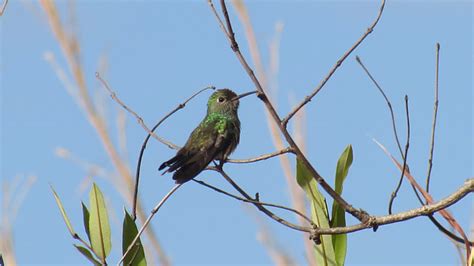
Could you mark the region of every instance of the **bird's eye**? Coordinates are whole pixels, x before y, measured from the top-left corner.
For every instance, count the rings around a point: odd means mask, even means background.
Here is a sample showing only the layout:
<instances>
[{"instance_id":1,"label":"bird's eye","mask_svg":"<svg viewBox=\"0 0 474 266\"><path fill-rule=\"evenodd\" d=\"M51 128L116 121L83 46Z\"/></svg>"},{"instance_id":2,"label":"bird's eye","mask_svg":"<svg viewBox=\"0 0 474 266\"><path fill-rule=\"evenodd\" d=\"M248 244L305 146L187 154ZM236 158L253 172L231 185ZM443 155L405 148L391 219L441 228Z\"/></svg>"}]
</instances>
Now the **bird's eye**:
<instances>
[{"instance_id":1,"label":"bird's eye","mask_svg":"<svg viewBox=\"0 0 474 266\"><path fill-rule=\"evenodd\" d=\"M220 97L217 99L219 103L221 103L225 101L225 98L224 97Z\"/></svg>"}]
</instances>

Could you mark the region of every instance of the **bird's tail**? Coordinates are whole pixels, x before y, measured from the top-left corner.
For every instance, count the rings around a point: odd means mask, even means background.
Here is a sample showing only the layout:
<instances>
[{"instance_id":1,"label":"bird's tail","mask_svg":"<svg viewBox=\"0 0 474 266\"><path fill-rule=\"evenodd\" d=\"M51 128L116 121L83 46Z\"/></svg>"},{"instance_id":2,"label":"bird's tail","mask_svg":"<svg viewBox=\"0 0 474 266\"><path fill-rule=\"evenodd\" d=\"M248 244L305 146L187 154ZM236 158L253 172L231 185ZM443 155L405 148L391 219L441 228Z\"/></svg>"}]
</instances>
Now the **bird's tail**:
<instances>
[{"instance_id":1,"label":"bird's tail","mask_svg":"<svg viewBox=\"0 0 474 266\"><path fill-rule=\"evenodd\" d=\"M160 171L167 167L169 167L169 169L168 169L162 173L162 175L168 172L174 171L171 168L177 164L179 159L181 159L182 155L178 154L177 155L173 157L167 161L163 162L158 169Z\"/></svg>"},{"instance_id":2,"label":"bird's tail","mask_svg":"<svg viewBox=\"0 0 474 266\"><path fill-rule=\"evenodd\" d=\"M177 184L185 183L193 178L198 175L201 171L205 169L207 165L211 162L215 155L215 149L210 152L200 153L188 153L184 154L179 152L176 156L165 162L160 165L159 170L163 170L164 168L169 167L162 173L164 174L170 172L175 172L173 175L173 180L175 180Z\"/></svg>"}]
</instances>

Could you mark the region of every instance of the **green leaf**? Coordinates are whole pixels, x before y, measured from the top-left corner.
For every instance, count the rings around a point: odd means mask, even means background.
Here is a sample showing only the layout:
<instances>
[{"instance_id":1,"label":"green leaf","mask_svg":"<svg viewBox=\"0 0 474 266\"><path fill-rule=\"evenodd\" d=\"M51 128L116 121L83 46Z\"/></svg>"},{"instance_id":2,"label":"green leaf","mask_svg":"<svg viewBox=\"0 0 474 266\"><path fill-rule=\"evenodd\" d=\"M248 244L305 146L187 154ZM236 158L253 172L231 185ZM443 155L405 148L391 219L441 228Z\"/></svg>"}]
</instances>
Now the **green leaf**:
<instances>
[{"instance_id":1,"label":"green leaf","mask_svg":"<svg viewBox=\"0 0 474 266\"><path fill-rule=\"evenodd\" d=\"M125 215L123 223L122 250L122 254L124 254L135 237L138 233L137 227L135 223L129 213L125 209ZM143 247L140 238L136 242L134 246L127 255L124 259L123 265L142 266L146 266L147 265Z\"/></svg>"},{"instance_id":2,"label":"green leaf","mask_svg":"<svg viewBox=\"0 0 474 266\"><path fill-rule=\"evenodd\" d=\"M340 157L337 164L336 173L335 190L339 195L342 194L343 182L344 182L347 175L350 167L353 161L353 155L352 146L348 145L343 152Z\"/></svg>"},{"instance_id":3,"label":"green leaf","mask_svg":"<svg viewBox=\"0 0 474 266\"><path fill-rule=\"evenodd\" d=\"M107 212L103 195L97 185L94 183L89 196L90 204L90 208L89 225L91 245L94 252L101 261L105 261L105 259L111 251L111 235Z\"/></svg>"},{"instance_id":4,"label":"green leaf","mask_svg":"<svg viewBox=\"0 0 474 266\"><path fill-rule=\"evenodd\" d=\"M347 175L353 160L353 153L351 145L348 145L343 152L340 157L338 161L336 169L335 186L335 191L340 195L342 194L343 184ZM332 239L336 257L337 265L344 265L347 249L347 234L340 234L338 235L333 235L333 239ZM346 226L345 213L344 209L335 201L333 201L331 223L331 227L342 227Z\"/></svg>"},{"instance_id":5,"label":"green leaf","mask_svg":"<svg viewBox=\"0 0 474 266\"><path fill-rule=\"evenodd\" d=\"M52 186L50 185L52 191L56 202L60 210L62 216L71 235L74 237L76 234L69 219L61 202L59 197Z\"/></svg>"},{"instance_id":6,"label":"green leaf","mask_svg":"<svg viewBox=\"0 0 474 266\"><path fill-rule=\"evenodd\" d=\"M83 202L81 202L83 214L83 221L85 230L89 240L90 242L90 233L89 226L90 214L86 206Z\"/></svg>"},{"instance_id":7,"label":"green leaf","mask_svg":"<svg viewBox=\"0 0 474 266\"><path fill-rule=\"evenodd\" d=\"M78 251L82 254L92 263L96 266L100 266L101 264L93 255L89 250L82 246L76 245L74 245Z\"/></svg>"},{"instance_id":8,"label":"green leaf","mask_svg":"<svg viewBox=\"0 0 474 266\"><path fill-rule=\"evenodd\" d=\"M326 205L325 199L318 189L318 184L309 171L298 158L296 163L297 167L297 182L305 192L311 204L311 219L318 227L325 228L329 228L329 224L328 211ZM331 265L336 265L335 255L331 235L321 235L321 245L314 245L316 261L318 265L326 266Z\"/></svg>"}]
</instances>

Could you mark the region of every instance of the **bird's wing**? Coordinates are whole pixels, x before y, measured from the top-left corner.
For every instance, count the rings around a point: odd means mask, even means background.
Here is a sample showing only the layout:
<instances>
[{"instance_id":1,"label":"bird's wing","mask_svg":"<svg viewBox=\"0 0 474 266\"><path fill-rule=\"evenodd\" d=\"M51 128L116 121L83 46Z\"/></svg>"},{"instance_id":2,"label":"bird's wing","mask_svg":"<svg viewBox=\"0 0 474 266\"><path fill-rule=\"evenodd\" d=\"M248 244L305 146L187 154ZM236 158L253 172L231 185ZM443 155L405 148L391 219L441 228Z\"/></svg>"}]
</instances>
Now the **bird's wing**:
<instances>
[{"instance_id":1,"label":"bird's wing","mask_svg":"<svg viewBox=\"0 0 474 266\"><path fill-rule=\"evenodd\" d=\"M205 126L198 126L191 134L184 148L179 150L175 157L164 163L159 167L162 169L167 166L169 167L164 173L176 171L173 176L173 179L178 183L183 183L195 177L200 172L215 158L216 154L222 147L225 143L223 135L218 133L218 132L215 128L214 122Z\"/></svg>"}]
</instances>

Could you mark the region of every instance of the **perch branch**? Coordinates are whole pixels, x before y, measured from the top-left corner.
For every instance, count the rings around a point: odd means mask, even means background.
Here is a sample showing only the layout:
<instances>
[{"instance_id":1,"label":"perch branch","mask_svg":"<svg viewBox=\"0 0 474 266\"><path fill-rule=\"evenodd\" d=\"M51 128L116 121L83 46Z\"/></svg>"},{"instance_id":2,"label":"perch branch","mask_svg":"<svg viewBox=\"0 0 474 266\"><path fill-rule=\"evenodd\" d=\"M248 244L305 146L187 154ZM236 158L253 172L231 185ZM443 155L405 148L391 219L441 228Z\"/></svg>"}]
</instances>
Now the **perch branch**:
<instances>
[{"instance_id":1,"label":"perch branch","mask_svg":"<svg viewBox=\"0 0 474 266\"><path fill-rule=\"evenodd\" d=\"M239 164L247 163L251 163L260 161L268 159L274 157L284 154L289 153L294 153L293 148L289 147L286 148L272 153L265 154L257 157L246 159L229 159L225 162L234 163L241 163Z\"/></svg>"},{"instance_id":2,"label":"perch branch","mask_svg":"<svg viewBox=\"0 0 474 266\"><path fill-rule=\"evenodd\" d=\"M226 30L211 0L208 1L211 10L218 19L218 23L231 44L231 46L236 56L256 87L258 97L262 100L274 121L277 123L286 140L293 149L298 158L300 158L305 167L309 170L313 177L329 195L341 205L343 209L361 221L367 221L368 215L365 211L356 209L348 203L338 194L334 190L319 174L304 155L289 133L272 104L269 100L262 86L252 70L238 48L237 43L232 33L232 29L231 27ZM231 24L230 20L224 0L221 0L221 4L225 18L227 24ZM383 0L381 11L385 3Z\"/></svg>"}]
</instances>

